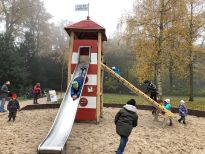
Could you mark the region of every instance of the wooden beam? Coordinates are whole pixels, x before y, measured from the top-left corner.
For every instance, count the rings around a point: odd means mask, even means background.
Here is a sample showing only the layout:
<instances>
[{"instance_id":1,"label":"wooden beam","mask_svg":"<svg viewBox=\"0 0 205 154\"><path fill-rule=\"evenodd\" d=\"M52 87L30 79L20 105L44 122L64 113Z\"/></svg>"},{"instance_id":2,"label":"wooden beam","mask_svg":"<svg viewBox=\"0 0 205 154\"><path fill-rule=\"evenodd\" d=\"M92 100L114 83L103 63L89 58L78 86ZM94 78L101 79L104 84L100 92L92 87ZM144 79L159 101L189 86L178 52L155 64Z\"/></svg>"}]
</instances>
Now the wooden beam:
<instances>
[{"instance_id":1,"label":"wooden beam","mask_svg":"<svg viewBox=\"0 0 205 154\"><path fill-rule=\"evenodd\" d=\"M101 81L100 79L101 83L101 86L100 84L101 88L100 86L101 91L100 94L101 92L100 101L100 116L102 119L103 115L103 101L104 103L103 96L103 85L104 73L104 69L101 69ZM102 63L103 61L103 55L102 57Z\"/></svg>"},{"instance_id":2,"label":"wooden beam","mask_svg":"<svg viewBox=\"0 0 205 154\"><path fill-rule=\"evenodd\" d=\"M72 60L73 48L74 36L74 32L71 32L70 37L69 47L68 60L68 73L67 86L69 85L71 78L71 68Z\"/></svg>"},{"instance_id":3,"label":"wooden beam","mask_svg":"<svg viewBox=\"0 0 205 154\"><path fill-rule=\"evenodd\" d=\"M154 100L144 93L129 82L116 73L111 69L102 63L101 64L102 68L104 69L114 77L118 79L118 81L119 81L124 85L130 89L132 91L141 96L146 100L153 105L158 109L159 109L159 110L164 112L166 117L171 118L175 117L175 115L171 112L166 109L158 103L154 101Z\"/></svg>"},{"instance_id":4,"label":"wooden beam","mask_svg":"<svg viewBox=\"0 0 205 154\"><path fill-rule=\"evenodd\" d=\"M100 119L100 113L101 109L100 111L101 106L100 103L101 87L101 71L102 55L102 33L100 32L98 32L98 50L97 63L98 67L97 74L97 101L96 108L97 112L96 117L98 123Z\"/></svg>"}]
</instances>

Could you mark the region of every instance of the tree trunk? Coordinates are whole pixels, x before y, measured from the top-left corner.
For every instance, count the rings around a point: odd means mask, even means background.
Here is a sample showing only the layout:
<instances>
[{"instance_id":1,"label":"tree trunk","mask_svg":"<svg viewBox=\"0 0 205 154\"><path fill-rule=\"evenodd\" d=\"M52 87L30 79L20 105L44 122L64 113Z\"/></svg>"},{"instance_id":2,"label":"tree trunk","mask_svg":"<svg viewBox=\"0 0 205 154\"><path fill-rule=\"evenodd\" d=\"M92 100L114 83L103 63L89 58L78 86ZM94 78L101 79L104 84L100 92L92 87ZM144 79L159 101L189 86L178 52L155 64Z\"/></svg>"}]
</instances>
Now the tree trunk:
<instances>
[{"instance_id":1,"label":"tree trunk","mask_svg":"<svg viewBox=\"0 0 205 154\"><path fill-rule=\"evenodd\" d=\"M193 50L192 46L193 40L193 2L190 3L191 7L191 10L190 8L191 12L190 18L189 33L189 38L190 36L188 44L189 46L189 82L190 80L189 85L189 101L193 101L194 100L193 95Z\"/></svg>"},{"instance_id":2,"label":"tree trunk","mask_svg":"<svg viewBox=\"0 0 205 154\"><path fill-rule=\"evenodd\" d=\"M161 99L163 94L162 93L162 88L161 73L161 66L162 68L161 64L162 66L161 58L162 48L163 38L164 24L163 26L164 18L164 0L160 0L160 6L161 4L160 13L159 29L158 47L157 54L158 58L157 69L157 86L159 95L159 99Z\"/></svg>"},{"instance_id":3,"label":"tree trunk","mask_svg":"<svg viewBox=\"0 0 205 154\"><path fill-rule=\"evenodd\" d=\"M191 64L193 63L189 64L189 76L190 74L189 79L190 77L189 82L190 80L189 85L190 89L189 90L189 101L193 101L194 100L193 93L193 64Z\"/></svg>"},{"instance_id":4,"label":"tree trunk","mask_svg":"<svg viewBox=\"0 0 205 154\"><path fill-rule=\"evenodd\" d=\"M157 65L158 64L154 63L154 84L157 85Z\"/></svg>"},{"instance_id":5,"label":"tree trunk","mask_svg":"<svg viewBox=\"0 0 205 154\"><path fill-rule=\"evenodd\" d=\"M161 74L161 65L158 65L157 78L157 85L158 89L159 99L163 98L162 97L162 87Z\"/></svg>"},{"instance_id":6,"label":"tree trunk","mask_svg":"<svg viewBox=\"0 0 205 154\"><path fill-rule=\"evenodd\" d=\"M173 67L173 62L171 58L169 66L169 90L172 95L173 85L173 69L172 65Z\"/></svg>"}]
</instances>

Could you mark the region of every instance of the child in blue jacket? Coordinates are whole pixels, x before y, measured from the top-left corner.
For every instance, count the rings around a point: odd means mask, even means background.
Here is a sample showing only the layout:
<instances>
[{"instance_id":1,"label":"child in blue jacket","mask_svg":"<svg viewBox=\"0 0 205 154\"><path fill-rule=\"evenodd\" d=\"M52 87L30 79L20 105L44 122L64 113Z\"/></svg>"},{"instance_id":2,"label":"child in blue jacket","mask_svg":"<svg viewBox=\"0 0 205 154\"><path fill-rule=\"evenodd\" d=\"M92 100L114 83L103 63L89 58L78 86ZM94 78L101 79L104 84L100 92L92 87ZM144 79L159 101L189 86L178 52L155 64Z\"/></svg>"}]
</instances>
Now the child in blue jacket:
<instances>
[{"instance_id":1,"label":"child in blue jacket","mask_svg":"<svg viewBox=\"0 0 205 154\"><path fill-rule=\"evenodd\" d=\"M180 124L181 122L182 120L184 125L185 124L186 124L185 118L187 115L188 111L186 107L185 102L186 101L182 100L180 102L179 108L178 106L179 110L179 114L181 117L178 121Z\"/></svg>"},{"instance_id":2,"label":"child in blue jacket","mask_svg":"<svg viewBox=\"0 0 205 154\"><path fill-rule=\"evenodd\" d=\"M80 95L83 83L84 79L85 78L80 76L76 78L75 78L73 82L72 81L71 93L71 97L74 99L72 100L76 100Z\"/></svg>"},{"instance_id":3,"label":"child in blue jacket","mask_svg":"<svg viewBox=\"0 0 205 154\"><path fill-rule=\"evenodd\" d=\"M82 88L85 76L86 71L85 73L86 68L84 67L81 68L82 71L78 77L73 80L71 90L71 98L72 96L73 100L76 100L80 95Z\"/></svg>"}]
</instances>

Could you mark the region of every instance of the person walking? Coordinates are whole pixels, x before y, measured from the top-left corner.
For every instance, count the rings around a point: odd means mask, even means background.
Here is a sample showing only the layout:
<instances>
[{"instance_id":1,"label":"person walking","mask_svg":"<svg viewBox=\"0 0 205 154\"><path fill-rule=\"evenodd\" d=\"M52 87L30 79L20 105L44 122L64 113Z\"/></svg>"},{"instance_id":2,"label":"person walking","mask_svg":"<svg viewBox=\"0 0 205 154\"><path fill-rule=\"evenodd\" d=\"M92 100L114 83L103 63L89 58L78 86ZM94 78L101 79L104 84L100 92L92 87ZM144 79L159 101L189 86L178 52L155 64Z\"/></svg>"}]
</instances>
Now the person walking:
<instances>
[{"instance_id":1,"label":"person walking","mask_svg":"<svg viewBox=\"0 0 205 154\"><path fill-rule=\"evenodd\" d=\"M5 103L8 96L10 92L8 89L8 86L10 86L10 81L6 81L4 84L3 86L2 84L1 91L1 99L0 112L5 112L6 110L4 108Z\"/></svg>"},{"instance_id":2,"label":"person walking","mask_svg":"<svg viewBox=\"0 0 205 154\"><path fill-rule=\"evenodd\" d=\"M130 99L127 103L128 104L124 105L122 109L116 114L115 119L116 131L117 133L120 137L120 143L118 148L116 152L116 154L123 154L125 148L128 141L128 138L131 133L132 129L137 126L138 120L137 110L136 105L136 101L134 99Z\"/></svg>"},{"instance_id":3,"label":"person walking","mask_svg":"<svg viewBox=\"0 0 205 154\"><path fill-rule=\"evenodd\" d=\"M33 89L33 95L34 101L33 99L33 104L38 104L37 100L39 95L40 95L41 90L40 87L40 83L36 83Z\"/></svg>"},{"instance_id":4,"label":"person walking","mask_svg":"<svg viewBox=\"0 0 205 154\"><path fill-rule=\"evenodd\" d=\"M184 122L182 123L186 125L186 121L185 117L187 116L188 112L187 108L185 104L185 101L183 100L181 100L178 108L179 110L179 114L181 118L179 119L178 120L178 121L180 124L182 120Z\"/></svg>"}]
</instances>

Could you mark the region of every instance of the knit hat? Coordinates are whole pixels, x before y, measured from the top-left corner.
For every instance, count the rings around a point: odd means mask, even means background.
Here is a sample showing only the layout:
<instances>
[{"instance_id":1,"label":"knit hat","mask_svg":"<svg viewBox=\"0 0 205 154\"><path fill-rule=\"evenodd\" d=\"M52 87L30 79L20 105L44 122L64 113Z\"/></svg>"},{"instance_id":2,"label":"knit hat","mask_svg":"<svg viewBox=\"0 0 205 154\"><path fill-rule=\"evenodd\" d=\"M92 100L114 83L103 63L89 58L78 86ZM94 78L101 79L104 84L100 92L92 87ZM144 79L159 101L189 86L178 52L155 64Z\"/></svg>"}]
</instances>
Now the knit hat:
<instances>
[{"instance_id":1,"label":"knit hat","mask_svg":"<svg viewBox=\"0 0 205 154\"><path fill-rule=\"evenodd\" d=\"M72 83L72 87L75 89L78 89L78 85L79 86L77 81L73 81Z\"/></svg>"},{"instance_id":2,"label":"knit hat","mask_svg":"<svg viewBox=\"0 0 205 154\"><path fill-rule=\"evenodd\" d=\"M6 81L6 85L10 85L10 81Z\"/></svg>"},{"instance_id":3,"label":"knit hat","mask_svg":"<svg viewBox=\"0 0 205 154\"><path fill-rule=\"evenodd\" d=\"M164 103L166 103L170 104L170 99L166 99L165 98Z\"/></svg>"},{"instance_id":4,"label":"knit hat","mask_svg":"<svg viewBox=\"0 0 205 154\"><path fill-rule=\"evenodd\" d=\"M17 97L17 96L14 92L11 96L12 99L16 99Z\"/></svg>"},{"instance_id":5,"label":"knit hat","mask_svg":"<svg viewBox=\"0 0 205 154\"><path fill-rule=\"evenodd\" d=\"M152 82L148 80L146 80L145 79L144 84L150 84Z\"/></svg>"},{"instance_id":6,"label":"knit hat","mask_svg":"<svg viewBox=\"0 0 205 154\"><path fill-rule=\"evenodd\" d=\"M131 99L126 103L133 106L136 106L136 101L134 99Z\"/></svg>"},{"instance_id":7,"label":"knit hat","mask_svg":"<svg viewBox=\"0 0 205 154\"><path fill-rule=\"evenodd\" d=\"M182 100L180 102L181 105L185 104L185 102L186 101Z\"/></svg>"}]
</instances>

